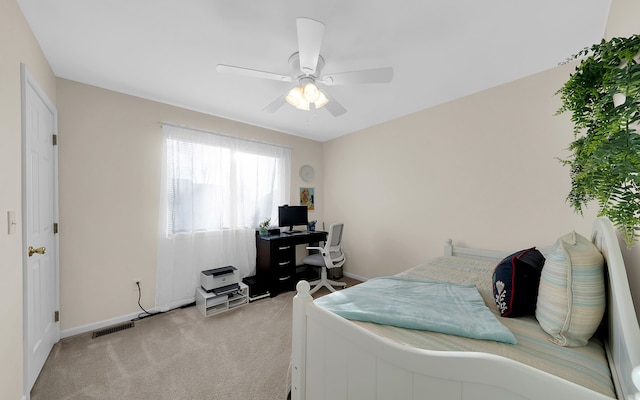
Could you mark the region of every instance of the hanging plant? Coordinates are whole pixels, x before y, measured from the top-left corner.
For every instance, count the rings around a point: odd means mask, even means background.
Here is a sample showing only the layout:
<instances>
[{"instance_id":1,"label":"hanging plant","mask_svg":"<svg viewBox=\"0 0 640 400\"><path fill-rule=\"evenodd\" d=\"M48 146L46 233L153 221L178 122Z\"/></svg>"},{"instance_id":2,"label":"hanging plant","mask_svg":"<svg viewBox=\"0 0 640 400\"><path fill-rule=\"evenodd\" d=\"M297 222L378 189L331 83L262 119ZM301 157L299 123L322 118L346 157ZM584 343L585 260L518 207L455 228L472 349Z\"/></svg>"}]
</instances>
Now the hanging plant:
<instances>
[{"instance_id":1,"label":"hanging plant","mask_svg":"<svg viewBox=\"0 0 640 400\"><path fill-rule=\"evenodd\" d=\"M640 72L640 35L634 35L628 38L614 38L584 49L573 58L583 58L568 80L557 93L561 95L562 105L557 113L570 112L574 128L574 140L568 148L573 154L560 162L570 167L571 190L567 198L573 209L582 214L583 208L593 199L599 203L599 215L608 217L619 229L626 244L630 247L637 241L640 229Z\"/></svg>"}]
</instances>

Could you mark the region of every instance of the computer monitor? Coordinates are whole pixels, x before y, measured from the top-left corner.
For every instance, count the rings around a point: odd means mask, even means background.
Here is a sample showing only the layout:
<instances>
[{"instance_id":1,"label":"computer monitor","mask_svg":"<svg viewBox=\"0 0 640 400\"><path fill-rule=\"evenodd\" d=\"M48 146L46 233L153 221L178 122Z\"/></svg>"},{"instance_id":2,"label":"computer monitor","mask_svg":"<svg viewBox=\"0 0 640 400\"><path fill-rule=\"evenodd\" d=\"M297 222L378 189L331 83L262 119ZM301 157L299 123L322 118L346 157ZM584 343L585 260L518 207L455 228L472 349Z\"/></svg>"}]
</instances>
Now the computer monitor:
<instances>
[{"instance_id":1,"label":"computer monitor","mask_svg":"<svg viewBox=\"0 0 640 400\"><path fill-rule=\"evenodd\" d=\"M279 206L278 211L279 227L289 227L289 231L293 233L293 227L296 226L303 225L306 227L308 224L308 210L307 206L286 206Z\"/></svg>"}]
</instances>

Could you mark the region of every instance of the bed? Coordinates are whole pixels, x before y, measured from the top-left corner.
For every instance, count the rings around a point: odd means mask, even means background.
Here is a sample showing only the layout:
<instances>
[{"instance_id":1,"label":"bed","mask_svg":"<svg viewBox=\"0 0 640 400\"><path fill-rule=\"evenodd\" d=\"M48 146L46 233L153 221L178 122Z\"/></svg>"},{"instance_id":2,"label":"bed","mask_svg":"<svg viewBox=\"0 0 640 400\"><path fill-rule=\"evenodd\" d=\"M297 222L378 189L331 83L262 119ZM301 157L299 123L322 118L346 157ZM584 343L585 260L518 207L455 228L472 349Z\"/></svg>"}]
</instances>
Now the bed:
<instances>
[{"instance_id":1,"label":"bed","mask_svg":"<svg viewBox=\"0 0 640 400\"><path fill-rule=\"evenodd\" d=\"M496 351L487 341L453 337L440 333L425 333L432 336L423 343L422 332L345 319L315 304L309 293L309 283L299 281L293 307L292 359L291 372L291 398L296 399L395 399L607 399L611 398L640 400L640 331L631 297L625 267L613 226L609 220L600 217L594 223L591 240L605 259L606 311L598 332L585 347L561 347L538 340L539 344L547 347L547 354L540 357L537 348L526 350L527 337L522 335L518 324L532 324L532 318L503 318L518 340L518 345L493 343L503 351ZM509 253L456 247L449 240L445 245L445 256L435 262L469 264L463 268L486 268L504 258ZM599 366L585 368L580 378L572 370L591 363L584 360L585 354L602 359ZM425 269L421 265L397 275L403 278L419 278ZM533 353L534 361L521 361L519 353ZM562 372L564 361L575 363ZM488 308L496 308L485 296Z\"/></svg>"}]
</instances>

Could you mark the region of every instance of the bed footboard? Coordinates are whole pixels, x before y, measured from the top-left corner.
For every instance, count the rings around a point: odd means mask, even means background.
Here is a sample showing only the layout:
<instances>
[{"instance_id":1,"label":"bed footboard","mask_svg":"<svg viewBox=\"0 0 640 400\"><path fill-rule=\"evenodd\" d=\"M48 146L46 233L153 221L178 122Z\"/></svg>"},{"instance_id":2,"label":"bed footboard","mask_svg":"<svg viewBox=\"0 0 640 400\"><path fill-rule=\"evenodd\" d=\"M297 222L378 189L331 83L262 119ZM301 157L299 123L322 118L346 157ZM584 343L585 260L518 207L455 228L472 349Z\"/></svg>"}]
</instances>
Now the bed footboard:
<instances>
[{"instance_id":1,"label":"bed footboard","mask_svg":"<svg viewBox=\"0 0 640 400\"><path fill-rule=\"evenodd\" d=\"M293 300L292 400L387 399L393 400L408 399L465 399L509 400L520 399L607 399L603 395L514 361L500 357L482 353L429 351L406 346L378 336L355 324L315 305L309 293L309 285L305 280L297 284L298 293Z\"/></svg>"},{"instance_id":2,"label":"bed footboard","mask_svg":"<svg viewBox=\"0 0 640 400\"><path fill-rule=\"evenodd\" d=\"M308 282L303 280L298 282L296 287L297 293L293 301L292 332L291 388L291 400L305 399L306 387L306 352L307 332L306 307L313 306L313 299L310 293L310 286Z\"/></svg>"}]
</instances>

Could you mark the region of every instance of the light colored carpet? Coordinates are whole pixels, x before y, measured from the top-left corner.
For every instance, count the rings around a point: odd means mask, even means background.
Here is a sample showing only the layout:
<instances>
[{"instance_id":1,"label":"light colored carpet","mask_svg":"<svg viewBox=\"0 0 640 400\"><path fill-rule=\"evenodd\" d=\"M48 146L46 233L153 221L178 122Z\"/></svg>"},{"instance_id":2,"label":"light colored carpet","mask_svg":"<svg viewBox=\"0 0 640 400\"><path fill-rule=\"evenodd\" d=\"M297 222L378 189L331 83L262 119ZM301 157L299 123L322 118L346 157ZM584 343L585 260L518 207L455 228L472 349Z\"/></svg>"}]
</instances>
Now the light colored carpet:
<instances>
[{"instance_id":1,"label":"light colored carpet","mask_svg":"<svg viewBox=\"0 0 640 400\"><path fill-rule=\"evenodd\" d=\"M287 374L291 351L291 335L292 301L295 292L284 292L273 298L265 298L234 310L206 318L194 307L176 310L137 321L133 328L92 339L91 332L64 339L55 345L31 393L31 400L77 400L92 399L109 400L113 399L154 400L279 400L286 399L289 380ZM323 288L314 297L326 294L327 290ZM345 277L350 286L358 282Z\"/></svg>"},{"instance_id":2,"label":"light colored carpet","mask_svg":"<svg viewBox=\"0 0 640 400\"><path fill-rule=\"evenodd\" d=\"M286 292L274 298L258 300L238 309L207 318L203 317L194 306L139 320L134 328L92 339L89 333L65 339L55 345L32 391L31 398L35 400L126 399L154 400L203 399L285 399L287 392L287 372L291 350L291 317L293 292Z\"/></svg>"}]
</instances>

